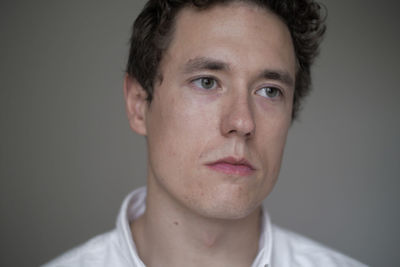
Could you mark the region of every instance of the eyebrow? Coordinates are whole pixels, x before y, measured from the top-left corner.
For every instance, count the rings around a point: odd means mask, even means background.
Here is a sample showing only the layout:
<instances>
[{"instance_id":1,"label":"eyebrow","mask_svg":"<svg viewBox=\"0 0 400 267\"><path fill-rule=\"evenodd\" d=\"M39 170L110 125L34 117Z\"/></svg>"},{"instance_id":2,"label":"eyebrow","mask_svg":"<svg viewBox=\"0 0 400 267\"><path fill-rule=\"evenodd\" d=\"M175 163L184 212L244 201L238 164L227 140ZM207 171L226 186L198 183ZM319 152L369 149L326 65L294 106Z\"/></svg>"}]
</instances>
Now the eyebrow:
<instances>
[{"instance_id":1,"label":"eyebrow","mask_svg":"<svg viewBox=\"0 0 400 267\"><path fill-rule=\"evenodd\" d=\"M183 67L183 71L186 75L194 72L203 70L220 71L227 71L231 69L228 63L218 60L206 57L196 57L198 58L190 59ZM289 72L282 70L264 69L257 77L257 79L261 79L274 80L282 83L290 87L294 86L294 80L289 73Z\"/></svg>"},{"instance_id":2,"label":"eyebrow","mask_svg":"<svg viewBox=\"0 0 400 267\"><path fill-rule=\"evenodd\" d=\"M192 73L198 71L204 70L221 71L225 70L225 71L230 69L229 65L225 62L205 57L199 57L197 58L191 59L184 65L183 70L184 73Z\"/></svg>"},{"instance_id":3,"label":"eyebrow","mask_svg":"<svg viewBox=\"0 0 400 267\"><path fill-rule=\"evenodd\" d=\"M264 79L273 80L281 82L290 87L293 87L294 85L294 80L291 76L287 71L275 70L265 69L267 70L262 71L258 78L260 79Z\"/></svg>"}]
</instances>

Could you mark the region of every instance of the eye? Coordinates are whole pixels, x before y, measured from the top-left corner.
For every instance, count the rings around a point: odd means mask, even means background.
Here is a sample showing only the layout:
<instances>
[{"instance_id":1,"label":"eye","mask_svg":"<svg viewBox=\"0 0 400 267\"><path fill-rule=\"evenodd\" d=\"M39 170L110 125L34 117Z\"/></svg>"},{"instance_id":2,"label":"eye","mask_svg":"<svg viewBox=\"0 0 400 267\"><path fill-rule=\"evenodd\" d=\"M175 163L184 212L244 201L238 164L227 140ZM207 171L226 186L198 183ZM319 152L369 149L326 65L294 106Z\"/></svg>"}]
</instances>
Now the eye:
<instances>
[{"instance_id":1,"label":"eye","mask_svg":"<svg viewBox=\"0 0 400 267\"><path fill-rule=\"evenodd\" d=\"M269 98L276 98L282 95L281 90L276 87L268 86L269 87L264 87L256 91L256 95L257 94L264 97Z\"/></svg>"},{"instance_id":2,"label":"eye","mask_svg":"<svg viewBox=\"0 0 400 267\"><path fill-rule=\"evenodd\" d=\"M193 83L196 87L208 90L214 89L217 85L217 81L213 78L209 77L203 77L193 80Z\"/></svg>"}]
</instances>

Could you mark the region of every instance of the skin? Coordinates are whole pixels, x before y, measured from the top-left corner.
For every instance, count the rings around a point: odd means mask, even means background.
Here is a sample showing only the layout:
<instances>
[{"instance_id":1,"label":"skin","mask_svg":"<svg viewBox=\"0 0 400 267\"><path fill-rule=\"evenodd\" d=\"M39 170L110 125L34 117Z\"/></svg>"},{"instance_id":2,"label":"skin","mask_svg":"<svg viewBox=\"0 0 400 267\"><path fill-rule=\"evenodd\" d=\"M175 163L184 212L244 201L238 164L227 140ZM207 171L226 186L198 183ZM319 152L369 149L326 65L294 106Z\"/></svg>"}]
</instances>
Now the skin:
<instances>
[{"instance_id":1,"label":"skin","mask_svg":"<svg viewBox=\"0 0 400 267\"><path fill-rule=\"evenodd\" d=\"M127 75L124 86L128 117L133 130L147 138L148 154L148 192L146 213L131 224L134 240L141 258L147 266L250 266L257 254L260 229L260 217L261 203L271 191L278 177L285 142L291 119L295 73L295 56L289 30L279 18L267 10L243 3L226 4L200 11L185 7L178 15L173 39L160 64L161 82L157 82L151 104L146 101L146 93L135 80ZM233 164L218 163L221 159L228 158L236 160L244 160L249 164L239 167Z\"/></svg>"}]
</instances>

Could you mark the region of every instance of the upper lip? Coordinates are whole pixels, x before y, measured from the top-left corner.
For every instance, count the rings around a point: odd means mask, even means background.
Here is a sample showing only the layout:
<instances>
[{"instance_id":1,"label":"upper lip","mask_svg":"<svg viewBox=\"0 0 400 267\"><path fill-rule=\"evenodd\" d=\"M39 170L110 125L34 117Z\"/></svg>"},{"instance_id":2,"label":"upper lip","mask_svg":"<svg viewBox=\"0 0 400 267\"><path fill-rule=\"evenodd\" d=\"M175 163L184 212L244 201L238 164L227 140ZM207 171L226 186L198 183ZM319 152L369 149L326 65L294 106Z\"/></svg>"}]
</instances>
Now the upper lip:
<instances>
[{"instance_id":1,"label":"upper lip","mask_svg":"<svg viewBox=\"0 0 400 267\"><path fill-rule=\"evenodd\" d=\"M231 157L227 157L219 159L219 160L208 163L205 165L212 165L220 163L226 163L234 165L243 165L247 166L252 169L255 170L255 169L249 162L249 161L244 158L238 158L230 156Z\"/></svg>"}]
</instances>

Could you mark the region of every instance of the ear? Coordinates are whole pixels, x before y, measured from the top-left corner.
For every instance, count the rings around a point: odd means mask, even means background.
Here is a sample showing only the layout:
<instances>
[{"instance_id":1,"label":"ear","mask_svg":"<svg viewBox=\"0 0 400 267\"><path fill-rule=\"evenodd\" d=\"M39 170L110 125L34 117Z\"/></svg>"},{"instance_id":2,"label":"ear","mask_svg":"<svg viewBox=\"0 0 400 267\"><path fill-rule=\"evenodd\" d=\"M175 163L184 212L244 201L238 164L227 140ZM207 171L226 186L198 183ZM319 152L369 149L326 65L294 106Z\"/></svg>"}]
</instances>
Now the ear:
<instances>
[{"instance_id":1,"label":"ear","mask_svg":"<svg viewBox=\"0 0 400 267\"><path fill-rule=\"evenodd\" d=\"M124 94L126 106L126 111L129 122L132 130L141 135L147 135L146 126L146 114L148 102L147 100L147 93L142 87L137 80L131 77L130 75L126 74L124 81Z\"/></svg>"}]
</instances>

